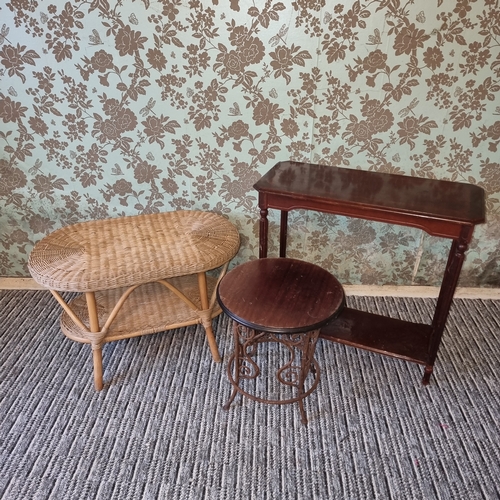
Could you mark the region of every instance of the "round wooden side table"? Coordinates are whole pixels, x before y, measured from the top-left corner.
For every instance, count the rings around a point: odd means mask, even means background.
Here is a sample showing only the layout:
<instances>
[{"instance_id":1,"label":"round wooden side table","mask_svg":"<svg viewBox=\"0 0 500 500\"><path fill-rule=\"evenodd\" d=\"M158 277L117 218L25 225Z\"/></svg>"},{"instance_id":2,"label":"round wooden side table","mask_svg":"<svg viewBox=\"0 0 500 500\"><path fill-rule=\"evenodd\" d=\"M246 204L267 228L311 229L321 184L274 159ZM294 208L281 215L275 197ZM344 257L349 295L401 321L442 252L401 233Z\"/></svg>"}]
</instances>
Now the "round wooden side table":
<instances>
[{"instance_id":1,"label":"round wooden side table","mask_svg":"<svg viewBox=\"0 0 500 500\"><path fill-rule=\"evenodd\" d=\"M298 403L303 425L308 423L302 400L314 391L320 381L320 368L313 356L321 327L339 315L345 303L345 296L342 286L332 274L316 265L295 259L285 258L262 258L237 266L222 279L217 290L217 295L221 308L233 321L234 349L228 363L227 372L233 391L224 409L228 410L237 393L244 395L255 401L272 404ZM240 382L257 378L261 372L256 359L257 345L268 342L277 342L287 347L291 358L275 372L280 383L294 388L295 396L287 399L267 399L250 393L241 386ZM305 381L310 371L315 378L309 388L305 390Z\"/></svg>"}]
</instances>

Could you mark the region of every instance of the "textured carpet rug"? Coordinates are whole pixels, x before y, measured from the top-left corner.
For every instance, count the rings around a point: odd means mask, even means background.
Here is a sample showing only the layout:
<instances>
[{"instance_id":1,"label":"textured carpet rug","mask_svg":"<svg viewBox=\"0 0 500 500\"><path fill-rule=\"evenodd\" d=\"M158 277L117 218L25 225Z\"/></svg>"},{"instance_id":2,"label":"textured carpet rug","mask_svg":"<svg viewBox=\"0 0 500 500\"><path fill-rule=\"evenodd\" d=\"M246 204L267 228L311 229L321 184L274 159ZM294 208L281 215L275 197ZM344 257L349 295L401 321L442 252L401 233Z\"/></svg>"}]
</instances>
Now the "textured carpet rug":
<instances>
[{"instance_id":1,"label":"textured carpet rug","mask_svg":"<svg viewBox=\"0 0 500 500\"><path fill-rule=\"evenodd\" d=\"M500 499L499 370L500 347L500 301L455 300L429 387L421 386L423 367L320 340L315 355L322 369L319 387L304 403L310 424L302 426L297 405L264 405L239 396L228 412L221 408L231 393L225 370L232 346L229 318L221 316L213 322L224 363L213 364L201 327L193 327L107 344L104 348L104 391L94 392L90 348L65 338L59 328L60 307L47 291L0 291L0 498L12 500L43 499L407 499ZM434 299L378 298L348 297L349 306L411 320L429 322L435 303ZM263 356L273 357L271 348Z\"/></svg>"}]
</instances>

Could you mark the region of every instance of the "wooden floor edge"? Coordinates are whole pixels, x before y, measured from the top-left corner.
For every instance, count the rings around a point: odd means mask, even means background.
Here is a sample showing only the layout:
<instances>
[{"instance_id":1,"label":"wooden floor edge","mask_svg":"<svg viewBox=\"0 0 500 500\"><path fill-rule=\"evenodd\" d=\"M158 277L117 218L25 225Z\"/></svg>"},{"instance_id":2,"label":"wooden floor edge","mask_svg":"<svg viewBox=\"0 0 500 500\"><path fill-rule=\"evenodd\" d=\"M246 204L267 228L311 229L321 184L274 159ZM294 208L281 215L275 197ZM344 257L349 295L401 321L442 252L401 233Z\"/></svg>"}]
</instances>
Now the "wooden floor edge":
<instances>
[{"instance_id":1,"label":"wooden floor edge","mask_svg":"<svg viewBox=\"0 0 500 500\"><path fill-rule=\"evenodd\" d=\"M415 286L396 286L346 285L344 287L347 296L385 296L404 297L427 298L434 298L438 296L439 291L439 287ZM455 298L461 298L493 300L500 300L500 288L475 288L459 287L456 291ZM40 290L44 288L31 278L22 278L0 277L0 290Z\"/></svg>"}]
</instances>

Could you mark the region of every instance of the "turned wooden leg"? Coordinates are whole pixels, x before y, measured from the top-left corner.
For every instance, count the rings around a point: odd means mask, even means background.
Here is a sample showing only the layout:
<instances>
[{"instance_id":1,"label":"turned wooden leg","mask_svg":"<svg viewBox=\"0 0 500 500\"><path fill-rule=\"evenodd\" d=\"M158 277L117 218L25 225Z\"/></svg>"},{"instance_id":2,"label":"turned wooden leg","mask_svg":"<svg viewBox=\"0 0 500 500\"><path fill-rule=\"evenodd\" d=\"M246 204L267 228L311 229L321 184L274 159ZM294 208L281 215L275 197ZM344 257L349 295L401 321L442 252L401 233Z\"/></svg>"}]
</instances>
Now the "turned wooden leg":
<instances>
[{"instance_id":1,"label":"turned wooden leg","mask_svg":"<svg viewBox=\"0 0 500 500\"><path fill-rule=\"evenodd\" d=\"M288 215L288 211L281 210L280 229L280 258L286 258L287 237Z\"/></svg>"},{"instance_id":2,"label":"turned wooden leg","mask_svg":"<svg viewBox=\"0 0 500 500\"><path fill-rule=\"evenodd\" d=\"M261 204L261 195L259 195L259 206L261 207L260 211L259 232L259 258L267 258L268 242L268 221L267 217L268 213L268 208L262 208L264 204Z\"/></svg>"},{"instance_id":3,"label":"turned wooden leg","mask_svg":"<svg viewBox=\"0 0 500 500\"><path fill-rule=\"evenodd\" d=\"M433 371L433 367L432 365L428 365L425 367L424 374L422 379L422 383L423 385L427 385L430 383L430 379Z\"/></svg>"},{"instance_id":4,"label":"turned wooden leg","mask_svg":"<svg viewBox=\"0 0 500 500\"><path fill-rule=\"evenodd\" d=\"M100 342L96 344L92 343L93 364L95 389L98 391L102 390L103 386L102 350ZM96 301L94 292L86 292L86 298L91 332L96 333L100 331Z\"/></svg>"},{"instance_id":5,"label":"turned wooden leg","mask_svg":"<svg viewBox=\"0 0 500 500\"><path fill-rule=\"evenodd\" d=\"M215 337L213 332L211 314L212 310L209 310L209 303L207 287L207 281L205 272L200 272L198 275L198 280L202 309L205 313L202 317L202 323L206 331L207 339L212 356L215 362L221 362L221 359Z\"/></svg>"},{"instance_id":6,"label":"turned wooden leg","mask_svg":"<svg viewBox=\"0 0 500 500\"><path fill-rule=\"evenodd\" d=\"M442 282L432 323L432 330L424 376L422 382L425 386L429 383L448 316L461 271L468 245L472 237L473 228L467 227L462 228L460 237L452 242L444 275Z\"/></svg>"}]
</instances>

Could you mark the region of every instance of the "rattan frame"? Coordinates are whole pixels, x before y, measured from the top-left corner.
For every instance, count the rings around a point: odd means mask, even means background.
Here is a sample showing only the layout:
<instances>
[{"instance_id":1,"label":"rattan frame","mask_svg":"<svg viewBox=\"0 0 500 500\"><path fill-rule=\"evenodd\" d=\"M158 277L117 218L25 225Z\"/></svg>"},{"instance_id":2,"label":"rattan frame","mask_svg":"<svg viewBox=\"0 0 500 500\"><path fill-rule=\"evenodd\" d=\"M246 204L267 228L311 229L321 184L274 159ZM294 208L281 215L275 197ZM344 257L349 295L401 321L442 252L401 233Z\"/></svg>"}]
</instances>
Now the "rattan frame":
<instances>
[{"instance_id":1,"label":"rattan frame","mask_svg":"<svg viewBox=\"0 0 500 500\"><path fill-rule=\"evenodd\" d=\"M221 313L215 294L218 283L226 273L229 262L237 253L240 243L238 231L235 226L222 216L210 212L194 211L177 211L84 222L64 227L50 234L37 243L29 256L28 267L35 281L49 289L62 308L61 327L64 334L72 340L90 344L93 352L94 382L96 390L103 389L102 362L102 347L104 343L200 323L204 326L213 361L221 361L211 322L214 317ZM66 291L82 292L67 303L60 292ZM218 277L207 276L207 271L218 270Z\"/></svg>"}]
</instances>

